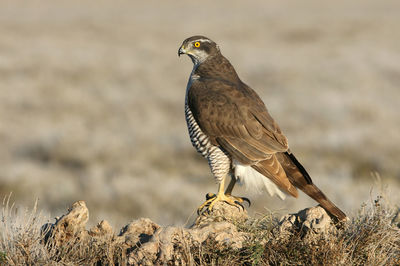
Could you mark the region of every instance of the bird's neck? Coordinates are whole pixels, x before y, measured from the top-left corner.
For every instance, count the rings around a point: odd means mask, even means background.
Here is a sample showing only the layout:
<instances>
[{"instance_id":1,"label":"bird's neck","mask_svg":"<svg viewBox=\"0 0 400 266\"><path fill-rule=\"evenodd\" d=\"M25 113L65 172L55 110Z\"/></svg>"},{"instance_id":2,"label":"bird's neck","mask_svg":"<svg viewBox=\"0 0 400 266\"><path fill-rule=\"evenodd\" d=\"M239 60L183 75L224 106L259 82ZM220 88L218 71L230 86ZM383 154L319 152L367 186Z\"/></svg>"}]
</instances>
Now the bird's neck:
<instances>
[{"instance_id":1,"label":"bird's neck","mask_svg":"<svg viewBox=\"0 0 400 266\"><path fill-rule=\"evenodd\" d=\"M194 66L192 74L199 78L212 79L229 79L230 81L239 82L240 80L234 68L231 64L225 57L220 54L216 54L218 55L208 57L206 60L199 64Z\"/></svg>"}]
</instances>

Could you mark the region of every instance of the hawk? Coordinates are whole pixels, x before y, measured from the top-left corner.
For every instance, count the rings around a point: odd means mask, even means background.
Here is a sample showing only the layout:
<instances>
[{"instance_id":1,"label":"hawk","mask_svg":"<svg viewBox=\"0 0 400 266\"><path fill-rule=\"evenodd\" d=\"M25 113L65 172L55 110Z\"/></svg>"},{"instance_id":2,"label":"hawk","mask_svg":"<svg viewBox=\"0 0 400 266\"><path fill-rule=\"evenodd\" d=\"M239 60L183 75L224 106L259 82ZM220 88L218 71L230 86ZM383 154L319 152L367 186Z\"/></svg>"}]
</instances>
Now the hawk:
<instances>
[{"instance_id":1,"label":"hawk","mask_svg":"<svg viewBox=\"0 0 400 266\"><path fill-rule=\"evenodd\" d=\"M207 159L212 173L219 186L217 194L207 194L207 200L198 209L198 214L205 208L211 210L216 202L223 201L235 206L242 207L244 201L250 202L247 198L232 196L232 191L237 181L259 189L265 187L271 196L276 194L283 199L286 193L298 198L297 187L315 200L332 216L340 221L346 219L346 215L328 199L312 181L309 175L290 150L287 139L281 131L278 125L270 115L265 105L256 92L247 85L240 79L231 63L222 55L217 44L209 38L202 36L194 36L184 40L178 51L178 55L186 54L190 57L194 65L187 84L185 100L185 116L192 145ZM232 178L225 191L225 180L228 175Z\"/></svg>"}]
</instances>

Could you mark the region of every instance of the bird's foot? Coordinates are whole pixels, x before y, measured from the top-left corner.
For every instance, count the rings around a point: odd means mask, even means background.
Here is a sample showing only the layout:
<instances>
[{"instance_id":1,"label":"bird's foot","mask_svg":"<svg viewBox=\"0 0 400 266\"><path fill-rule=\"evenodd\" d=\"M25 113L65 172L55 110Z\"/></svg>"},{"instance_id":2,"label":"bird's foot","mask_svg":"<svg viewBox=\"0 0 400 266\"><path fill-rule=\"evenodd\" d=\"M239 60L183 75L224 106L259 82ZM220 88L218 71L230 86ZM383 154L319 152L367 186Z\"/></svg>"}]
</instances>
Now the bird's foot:
<instances>
[{"instance_id":1,"label":"bird's foot","mask_svg":"<svg viewBox=\"0 0 400 266\"><path fill-rule=\"evenodd\" d=\"M203 209L206 207L209 213L218 201L223 201L227 203L240 209L244 210L243 202L247 202L250 207L251 203L248 198L243 197L239 197L233 196L229 194L219 193L218 194L208 193L206 196L206 201L198 208L197 213L200 214Z\"/></svg>"}]
</instances>

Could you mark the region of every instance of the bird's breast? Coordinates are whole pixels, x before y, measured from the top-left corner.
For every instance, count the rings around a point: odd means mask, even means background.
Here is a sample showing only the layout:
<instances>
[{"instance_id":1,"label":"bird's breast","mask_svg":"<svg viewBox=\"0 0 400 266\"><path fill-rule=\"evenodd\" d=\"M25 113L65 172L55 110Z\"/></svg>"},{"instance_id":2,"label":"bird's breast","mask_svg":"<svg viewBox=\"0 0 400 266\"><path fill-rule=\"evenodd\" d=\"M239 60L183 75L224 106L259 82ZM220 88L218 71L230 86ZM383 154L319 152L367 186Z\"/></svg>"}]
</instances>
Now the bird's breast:
<instances>
[{"instance_id":1,"label":"bird's breast","mask_svg":"<svg viewBox=\"0 0 400 266\"><path fill-rule=\"evenodd\" d=\"M205 157L207 157L209 152L210 148L212 145L207 135L202 131L200 127L196 121L190 108L186 100L185 107L185 116L189 133L190 138L193 146L195 147L197 151L203 155Z\"/></svg>"}]
</instances>

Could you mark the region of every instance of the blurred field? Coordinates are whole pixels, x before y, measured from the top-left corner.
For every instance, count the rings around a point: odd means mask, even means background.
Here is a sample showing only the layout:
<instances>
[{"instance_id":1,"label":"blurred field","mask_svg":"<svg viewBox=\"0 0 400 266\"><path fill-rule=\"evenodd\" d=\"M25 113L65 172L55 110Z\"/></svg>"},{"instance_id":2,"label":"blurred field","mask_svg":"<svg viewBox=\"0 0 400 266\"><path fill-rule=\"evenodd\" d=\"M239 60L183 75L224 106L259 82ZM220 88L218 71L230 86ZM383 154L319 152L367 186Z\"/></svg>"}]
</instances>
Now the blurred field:
<instances>
[{"instance_id":1,"label":"blurred field","mask_svg":"<svg viewBox=\"0 0 400 266\"><path fill-rule=\"evenodd\" d=\"M398 33L400 5L399 1L308 1L304 2L282 1L268 3L264 1L199 1L194 3L177 1L9 1L0 2L0 197L13 191L13 198L18 205L30 206L39 197L39 207L54 216L61 212L74 201L86 200L94 221L106 219L118 228L133 218L148 217L160 224L183 224L202 201L206 192L216 192L216 187L205 160L196 154L189 141L183 111L185 88L192 66L190 58L177 58L177 50L184 38L201 33L218 42L223 53L232 62L242 79L260 94L289 140L292 150L307 169L317 185L335 202L350 214L369 198L374 182L371 171L379 172L393 202L399 202L400 176L400 37ZM293 211L316 204L302 194L299 200L290 199L283 202L265 195L248 195L253 201L252 212L265 212L265 208L279 212ZM245 189L237 189L237 194L246 195Z\"/></svg>"}]
</instances>

